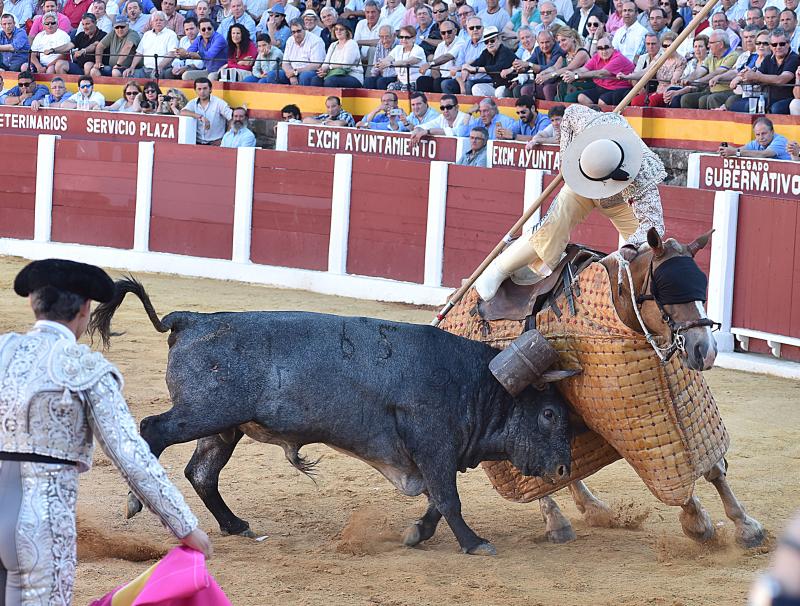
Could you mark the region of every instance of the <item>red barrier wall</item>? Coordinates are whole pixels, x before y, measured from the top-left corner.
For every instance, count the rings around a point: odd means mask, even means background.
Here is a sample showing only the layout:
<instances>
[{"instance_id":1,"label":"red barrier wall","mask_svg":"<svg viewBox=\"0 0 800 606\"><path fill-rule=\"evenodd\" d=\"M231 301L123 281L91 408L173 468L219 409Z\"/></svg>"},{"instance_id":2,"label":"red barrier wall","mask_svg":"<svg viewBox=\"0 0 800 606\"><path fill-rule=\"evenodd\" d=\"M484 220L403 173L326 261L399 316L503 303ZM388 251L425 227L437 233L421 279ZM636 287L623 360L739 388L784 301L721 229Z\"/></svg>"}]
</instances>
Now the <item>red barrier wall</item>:
<instances>
[{"instance_id":1,"label":"red barrier wall","mask_svg":"<svg viewBox=\"0 0 800 606\"><path fill-rule=\"evenodd\" d=\"M0 178L0 237L32 239L34 234L34 215L38 140L34 137L3 135L0 147L0 165L2 169L2 178Z\"/></svg>"},{"instance_id":2,"label":"red barrier wall","mask_svg":"<svg viewBox=\"0 0 800 606\"><path fill-rule=\"evenodd\" d=\"M330 229L334 156L261 150L256 152L252 225L251 260L255 263L318 270L327 270Z\"/></svg>"},{"instance_id":3,"label":"red barrier wall","mask_svg":"<svg viewBox=\"0 0 800 606\"><path fill-rule=\"evenodd\" d=\"M125 248L133 248L138 152L138 144L71 140L61 140L56 142L53 193L52 241Z\"/></svg>"},{"instance_id":4,"label":"red barrier wall","mask_svg":"<svg viewBox=\"0 0 800 606\"><path fill-rule=\"evenodd\" d=\"M232 249L234 204L236 169L236 149L226 149L204 146L190 146L162 143L155 146L150 235L150 249L154 251L223 259L231 259Z\"/></svg>"},{"instance_id":5,"label":"red barrier wall","mask_svg":"<svg viewBox=\"0 0 800 606\"><path fill-rule=\"evenodd\" d=\"M462 279L467 278L502 238L519 217L523 209L524 171L498 168L486 169L451 165L448 170L448 192L444 242L443 275L443 285L457 287L461 285ZM486 210L492 210L491 214L486 214Z\"/></svg>"},{"instance_id":6,"label":"red barrier wall","mask_svg":"<svg viewBox=\"0 0 800 606\"><path fill-rule=\"evenodd\" d=\"M685 244L693 240L712 229L713 220L714 192L705 190L698 190L667 186L659 187L667 230L666 237L674 238ZM704 249L698 252L695 258L700 268L708 275L710 264L710 253L711 247L710 243Z\"/></svg>"},{"instance_id":7,"label":"red barrier wall","mask_svg":"<svg viewBox=\"0 0 800 606\"><path fill-rule=\"evenodd\" d=\"M353 156L347 272L352 274L372 276L422 283L424 275L424 266L429 173L430 167L425 163L401 160L389 160L364 156Z\"/></svg>"},{"instance_id":8,"label":"red barrier wall","mask_svg":"<svg viewBox=\"0 0 800 606\"><path fill-rule=\"evenodd\" d=\"M736 261L734 283L733 326L800 338L800 213L797 200L785 200L749 195L742 195L739 202ZM800 348L783 345L781 353L782 358L800 361ZM750 350L765 353L769 350L763 341L750 340Z\"/></svg>"}]
</instances>

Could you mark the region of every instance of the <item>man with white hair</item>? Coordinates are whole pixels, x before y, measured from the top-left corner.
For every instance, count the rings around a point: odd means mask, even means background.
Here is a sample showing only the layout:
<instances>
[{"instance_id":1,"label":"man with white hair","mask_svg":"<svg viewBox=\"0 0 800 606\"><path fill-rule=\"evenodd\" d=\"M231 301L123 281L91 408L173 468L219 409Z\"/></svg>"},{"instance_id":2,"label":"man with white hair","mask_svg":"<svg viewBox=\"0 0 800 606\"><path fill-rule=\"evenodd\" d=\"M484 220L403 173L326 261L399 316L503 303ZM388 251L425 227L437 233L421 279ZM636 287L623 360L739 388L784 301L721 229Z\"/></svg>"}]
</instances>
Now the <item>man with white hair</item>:
<instances>
[{"instance_id":1,"label":"man with white hair","mask_svg":"<svg viewBox=\"0 0 800 606\"><path fill-rule=\"evenodd\" d=\"M247 28L250 34L251 40L255 40L256 36L256 24L252 18L246 12L243 0L231 0L230 5L230 16L222 20L218 26L217 31L223 38L227 40L228 29L234 24L240 24Z\"/></svg>"},{"instance_id":2,"label":"man with white hair","mask_svg":"<svg viewBox=\"0 0 800 606\"><path fill-rule=\"evenodd\" d=\"M555 4L549 1L540 2L539 8L541 23L535 26L531 24L531 26L535 35L544 30L548 30L555 35L560 27L564 27L566 24L562 20L558 18L558 10Z\"/></svg>"},{"instance_id":3,"label":"man with white hair","mask_svg":"<svg viewBox=\"0 0 800 606\"><path fill-rule=\"evenodd\" d=\"M636 255L638 247L646 241L648 229L655 228L662 236L664 232L663 212L658 186L666 176L662 162L643 142L623 117L613 113L601 113L580 105L572 105L566 109L561 126L561 167L565 183L543 220L529 233L525 233L504 250L486 269L475 283L475 287L482 300L492 300L503 281L510 276L515 283L532 284L551 274L561 259L572 230L596 208L611 221L625 242L619 253L629 261Z\"/></svg>"},{"instance_id":4,"label":"man with white hair","mask_svg":"<svg viewBox=\"0 0 800 606\"><path fill-rule=\"evenodd\" d=\"M402 25L405 16L406 10L405 6L398 0L385 0L380 15L380 19L382 23L390 25L397 31Z\"/></svg>"},{"instance_id":5,"label":"man with white hair","mask_svg":"<svg viewBox=\"0 0 800 606\"><path fill-rule=\"evenodd\" d=\"M698 92L690 92L681 96L681 108L708 109L708 101L712 94L727 92L731 89L727 82L719 82L716 77L724 74L734 67L739 53L729 47L729 40L727 34L721 30L715 30L709 38L709 54L703 62L686 80L695 83L699 86ZM715 85L710 85L711 80L715 81Z\"/></svg>"},{"instance_id":6,"label":"man with white hair","mask_svg":"<svg viewBox=\"0 0 800 606\"><path fill-rule=\"evenodd\" d=\"M180 46L176 33L172 30L166 27L167 18L163 11L157 11L150 16L151 29L144 33L137 47L137 51L129 67L123 73L123 77L156 78L166 78L171 76L170 66L176 55L175 51ZM144 64L142 68L138 67L140 63Z\"/></svg>"}]
</instances>

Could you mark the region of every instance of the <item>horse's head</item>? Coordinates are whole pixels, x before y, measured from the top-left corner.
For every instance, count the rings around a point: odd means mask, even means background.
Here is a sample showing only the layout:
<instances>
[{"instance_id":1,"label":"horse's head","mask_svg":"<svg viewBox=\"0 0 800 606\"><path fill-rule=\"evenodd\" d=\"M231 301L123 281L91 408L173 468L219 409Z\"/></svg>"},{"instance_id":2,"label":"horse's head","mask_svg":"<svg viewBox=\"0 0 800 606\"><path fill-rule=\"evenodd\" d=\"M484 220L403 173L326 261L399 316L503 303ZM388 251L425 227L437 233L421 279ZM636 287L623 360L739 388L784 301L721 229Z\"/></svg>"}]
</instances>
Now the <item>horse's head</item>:
<instances>
[{"instance_id":1,"label":"horse's head","mask_svg":"<svg viewBox=\"0 0 800 606\"><path fill-rule=\"evenodd\" d=\"M706 317L704 305L706 299L707 279L694 260L695 254L708 244L711 232L702 235L690 243L685 245L673 239L663 240L655 229L651 228L648 233L649 249L645 248L629 263L634 285L634 297L630 296L629 288L623 288L623 295L614 298L621 319L634 329L640 330L640 324L636 316L635 300L646 328L651 332L662 337L671 349L667 351L668 356L678 351L683 355L689 367L696 370L706 370L712 367L716 356L716 343L711 330L713 322ZM623 286L627 287L627 280L623 280Z\"/></svg>"}]
</instances>

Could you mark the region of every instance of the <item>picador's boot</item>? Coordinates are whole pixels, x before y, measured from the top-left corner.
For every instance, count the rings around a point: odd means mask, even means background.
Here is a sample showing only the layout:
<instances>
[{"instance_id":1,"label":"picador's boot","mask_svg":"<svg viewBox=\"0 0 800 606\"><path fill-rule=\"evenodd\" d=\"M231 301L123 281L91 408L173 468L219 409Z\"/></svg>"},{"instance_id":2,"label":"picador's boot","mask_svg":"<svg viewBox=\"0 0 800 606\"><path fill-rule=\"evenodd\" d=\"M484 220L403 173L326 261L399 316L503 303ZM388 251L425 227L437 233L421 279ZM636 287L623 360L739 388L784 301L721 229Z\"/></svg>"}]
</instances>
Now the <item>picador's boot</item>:
<instances>
[{"instance_id":1,"label":"picador's boot","mask_svg":"<svg viewBox=\"0 0 800 606\"><path fill-rule=\"evenodd\" d=\"M492 300L503 281L511 275L516 283L527 284L533 284L552 272L539 258L529 235L523 235L502 252L484 271L476 281L474 286L480 297L485 301ZM530 263L535 263L536 271L528 267Z\"/></svg>"}]
</instances>

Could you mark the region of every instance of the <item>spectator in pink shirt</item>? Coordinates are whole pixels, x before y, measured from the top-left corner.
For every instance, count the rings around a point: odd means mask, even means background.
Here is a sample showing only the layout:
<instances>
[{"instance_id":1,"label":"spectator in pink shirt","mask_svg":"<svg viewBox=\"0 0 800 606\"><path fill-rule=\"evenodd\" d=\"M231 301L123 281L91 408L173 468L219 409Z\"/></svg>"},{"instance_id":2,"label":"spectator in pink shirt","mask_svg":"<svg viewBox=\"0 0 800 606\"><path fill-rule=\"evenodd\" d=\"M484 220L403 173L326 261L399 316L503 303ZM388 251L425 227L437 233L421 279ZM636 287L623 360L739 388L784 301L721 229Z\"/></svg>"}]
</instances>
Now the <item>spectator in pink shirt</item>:
<instances>
[{"instance_id":1,"label":"spectator in pink shirt","mask_svg":"<svg viewBox=\"0 0 800 606\"><path fill-rule=\"evenodd\" d=\"M69 20L71 25L71 29L74 30L78 27L84 14L90 11L93 0L66 0L63 9L63 13Z\"/></svg>"},{"instance_id":2,"label":"spectator in pink shirt","mask_svg":"<svg viewBox=\"0 0 800 606\"><path fill-rule=\"evenodd\" d=\"M57 0L45 0L42 5L43 7L44 13L54 12L57 16L57 28L70 34L72 27L69 18L58 11L58 7ZM43 30L42 24L43 14L34 18L31 28L28 34L29 41L33 41L37 34Z\"/></svg>"},{"instance_id":3,"label":"spectator in pink shirt","mask_svg":"<svg viewBox=\"0 0 800 606\"><path fill-rule=\"evenodd\" d=\"M614 9L610 14L605 24L605 31L611 36L620 28L624 25L621 14L622 12L622 6L625 0L613 0Z\"/></svg>"},{"instance_id":4,"label":"spectator in pink shirt","mask_svg":"<svg viewBox=\"0 0 800 606\"><path fill-rule=\"evenodd\" d=\"M594 87L583 91L579 94L577 99L580 104L587 106L596 103L602 105L614 105L623 99L632 86L628 80L616 78L618 74L628 74L635 69L634 64L612 46L610 37L606 36L598 40L597 53L582 67L570 73L566 73L561 77L568 83L578 80L592 79Z\"/></svg>"}]
</instances>

